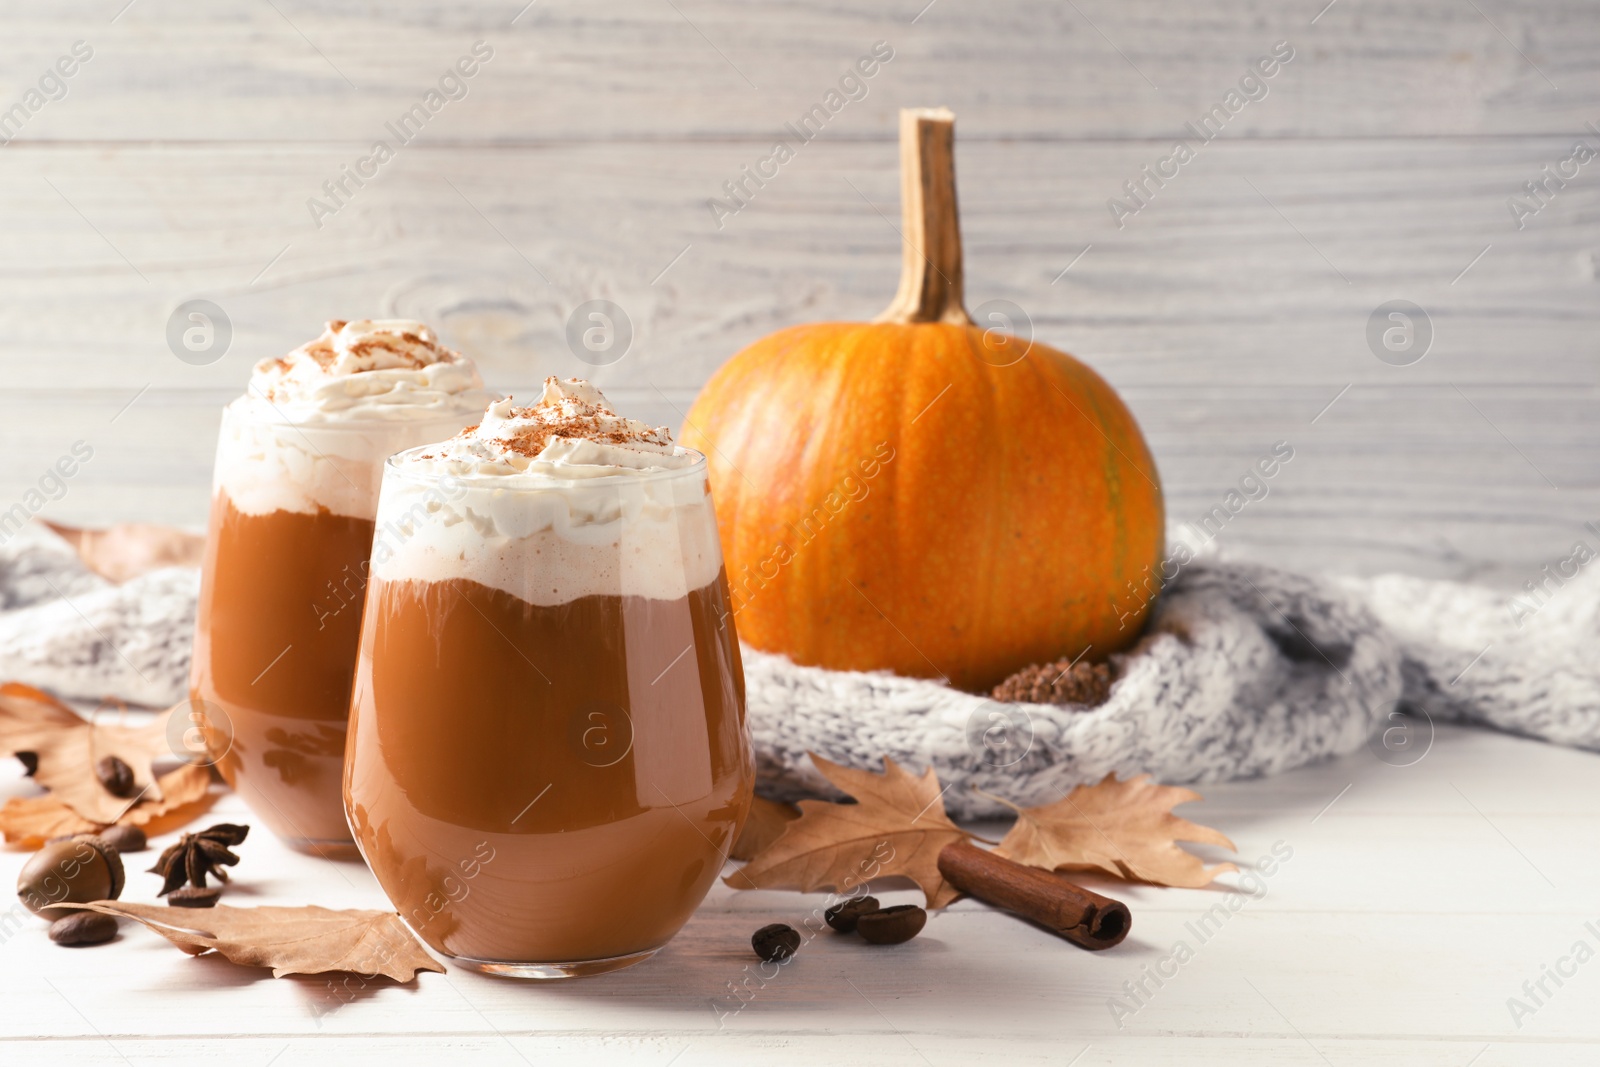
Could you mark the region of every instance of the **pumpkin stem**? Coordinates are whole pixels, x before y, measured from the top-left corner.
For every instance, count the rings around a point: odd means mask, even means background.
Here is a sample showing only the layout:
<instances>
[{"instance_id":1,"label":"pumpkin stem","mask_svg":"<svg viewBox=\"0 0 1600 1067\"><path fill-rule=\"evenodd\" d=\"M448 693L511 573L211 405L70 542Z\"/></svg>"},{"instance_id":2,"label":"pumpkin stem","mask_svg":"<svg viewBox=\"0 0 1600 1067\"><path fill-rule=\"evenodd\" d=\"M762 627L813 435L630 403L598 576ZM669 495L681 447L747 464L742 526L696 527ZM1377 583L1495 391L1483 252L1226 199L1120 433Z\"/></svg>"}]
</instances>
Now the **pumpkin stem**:
<instances>
[{"instance_id":1,"label":"pumpkin stem","mask_svg":"<svg viewBox=\"0 0 1600 1067\"><path fill-rule=\"evenodd\" d=\"M900 145L903 234L903 265L899 288L891 304L873 321L892 323L944 322L970 325L973 321L963 305L963 265L953 159L953 113L945 108L900 110Z\"/></svg>"}]
</instances>

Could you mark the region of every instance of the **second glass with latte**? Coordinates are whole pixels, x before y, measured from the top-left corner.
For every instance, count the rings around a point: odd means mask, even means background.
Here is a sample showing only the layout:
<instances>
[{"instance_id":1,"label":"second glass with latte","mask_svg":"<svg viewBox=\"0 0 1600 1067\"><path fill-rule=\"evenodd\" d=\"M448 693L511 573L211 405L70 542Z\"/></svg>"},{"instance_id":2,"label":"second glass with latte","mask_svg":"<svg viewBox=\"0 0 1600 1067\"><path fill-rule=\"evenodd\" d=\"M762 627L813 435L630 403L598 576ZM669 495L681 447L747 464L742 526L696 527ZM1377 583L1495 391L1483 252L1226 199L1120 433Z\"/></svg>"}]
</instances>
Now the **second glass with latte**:
<instances>
[{"instance_id":1,"label":"second glass with latte","mask_svg":"<svg viewBox=\"0 0 1600 1067\"><path fill-rule=\"evenodd\" d=\"M353 700L345 795L360 850L402 917L427 944L466 967L518 977L553 978L599 973L651 956L685 923L718 875L750 802L754 766L744 720L743 680L703 456L671 445L668 434L619 417L586 382L548 380L539 404L518 409L510 400L492 404L479 425L444 443L391 458L384 478Z\"/></svg>"}]
</instances>

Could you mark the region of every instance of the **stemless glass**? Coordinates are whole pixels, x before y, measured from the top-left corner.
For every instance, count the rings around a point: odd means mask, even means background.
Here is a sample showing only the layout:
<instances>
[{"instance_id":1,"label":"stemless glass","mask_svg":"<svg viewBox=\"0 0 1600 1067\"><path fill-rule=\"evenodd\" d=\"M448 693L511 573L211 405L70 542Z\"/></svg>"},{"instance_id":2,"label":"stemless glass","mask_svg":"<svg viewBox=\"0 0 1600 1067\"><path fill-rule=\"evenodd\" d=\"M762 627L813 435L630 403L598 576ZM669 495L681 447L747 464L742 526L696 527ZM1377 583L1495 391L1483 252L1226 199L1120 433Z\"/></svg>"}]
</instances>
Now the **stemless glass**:
<instances>
[{"instance_id":1,"label":"stemless glass","mask_svg":"<svg viewBox=\"0 0 1600 1067\"><path fill-rule=\"evenodd\" d=\"M401 917L430 947L472 970L525 978L572 977L614 970L651 957L683 926L717 877L750 804L755 769L745 722L743 676L703 457L680 449L696 461L689 467L508 487L504 477L471 474L440 485L397 455L386 467L354 689L345 776L347 813L360 850Z\"/></svg>"},{"instance_id":2,"label":"stemless glass","mask_svg":"<svg viewBox=\"0 0 1600 1067\"><path fill-rule=\"evenodd\" d=\"M354 854L341 791L344 743L365 583L383 461L392 453L453 434L471 419L461 416L295 424L275 417L270 405L235 403L223 411L199 600L191 679L191 717L198 716L210 757L256 815L292 847L323 855Z\"/></svg>"}]
</instances>

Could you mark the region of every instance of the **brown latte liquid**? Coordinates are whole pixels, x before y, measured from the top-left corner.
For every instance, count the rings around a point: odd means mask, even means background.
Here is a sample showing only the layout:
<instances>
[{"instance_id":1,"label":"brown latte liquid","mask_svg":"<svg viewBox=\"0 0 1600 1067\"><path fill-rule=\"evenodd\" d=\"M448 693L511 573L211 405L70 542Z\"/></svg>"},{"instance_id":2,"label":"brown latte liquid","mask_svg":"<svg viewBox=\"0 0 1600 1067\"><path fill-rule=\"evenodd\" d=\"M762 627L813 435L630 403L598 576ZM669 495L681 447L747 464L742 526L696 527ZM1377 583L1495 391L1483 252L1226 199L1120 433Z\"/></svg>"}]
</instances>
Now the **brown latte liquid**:
<instances>
[{"instance_id":1,"label":"brown latte liquid","mask_svg":"<svg viewBox=\"0 0 1600 1067\"><path fill-rule=\"evenodd\" d=\"M597 595L546 608L468 580L372 582L354 693L346 781L352 824L366 860L402 915L428 944L445 953L479 960L561 962L604 959L659 948L685 923L718 874L750 802L753 767L744 721L743 675L726 610L726 576L675 601Z\"/></svg>"},{"instance_id":2,"label":"brown latte liquid","mask_svg":"<svg viewBox=\"0 0 1600 1067\"><path fill-rule=\"evenodd\" d=\"M322 512L315 515L281 510L255 516L238 511L224 492L217 492L212 505L198 615L190 696L216 704L228 718L222 728L206 730L213 753L232 740L218 766L227 781L278 836L306 848L327 849L351 841L340 792L351 683L359 641L363 580L374 531L374 522Z\"/></svg>"}]
</instances>

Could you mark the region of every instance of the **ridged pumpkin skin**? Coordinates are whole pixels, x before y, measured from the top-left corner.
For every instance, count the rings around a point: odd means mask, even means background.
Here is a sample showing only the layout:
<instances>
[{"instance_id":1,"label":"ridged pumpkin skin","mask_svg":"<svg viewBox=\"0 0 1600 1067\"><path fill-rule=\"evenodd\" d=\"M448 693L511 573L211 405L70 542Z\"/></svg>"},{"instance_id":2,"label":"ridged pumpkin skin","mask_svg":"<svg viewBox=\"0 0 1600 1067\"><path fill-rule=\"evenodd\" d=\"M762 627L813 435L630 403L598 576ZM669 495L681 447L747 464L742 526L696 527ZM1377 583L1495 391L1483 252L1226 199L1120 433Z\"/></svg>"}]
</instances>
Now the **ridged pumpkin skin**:
<instances>
[{"instance_id":1,"label":"ridged pumpkin skin","mask_svg":"<svg viewBox=\"0 0 1600 1067\"><path fill-rule=\"evenodd\" d=\"M1096 373L1066 354L1035 343L1021 361L1000 367L977 327L956 324L820 323L781 330L741 351L705 386L686 420L681 440L706 454L740 638L755 648L784 654L800 664L938 678L969 691L984 691L1025 665L1080 655L1099 660L1135 639L1156 590L1164 539L1164 512L1157 471L1142 434L1123 402Z\"/></svg>"}]
</instances>

